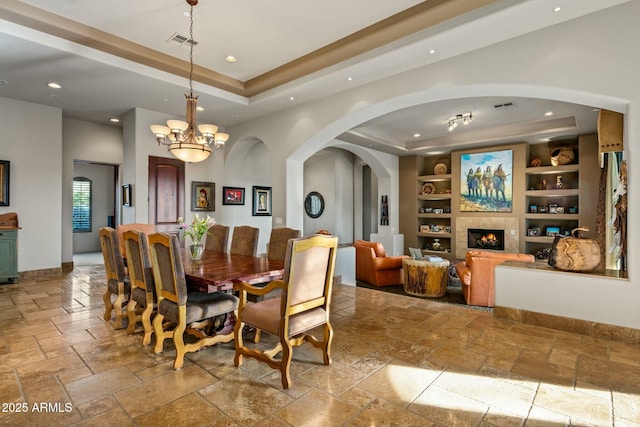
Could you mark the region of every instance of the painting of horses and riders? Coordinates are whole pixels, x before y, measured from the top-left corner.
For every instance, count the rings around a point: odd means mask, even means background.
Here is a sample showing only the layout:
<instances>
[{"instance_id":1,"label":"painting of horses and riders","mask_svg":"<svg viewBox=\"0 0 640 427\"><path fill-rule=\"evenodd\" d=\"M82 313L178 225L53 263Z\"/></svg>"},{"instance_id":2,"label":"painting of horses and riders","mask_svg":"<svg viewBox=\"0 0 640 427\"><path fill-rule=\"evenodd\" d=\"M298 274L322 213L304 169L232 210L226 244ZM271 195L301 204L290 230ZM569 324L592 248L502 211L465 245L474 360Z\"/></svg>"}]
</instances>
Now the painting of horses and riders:
<instances>
[{"instance_id":1,"label":"painting of horses and riders","mask_svg":"<svg viewBox=\"0 0 640 427\"><path fill-rule=\"evenodd\" d=\"M465 212L512 212L512 193L513 153L511 149L491 152L461 154L461 176L460 211Z\"/></svg>"}]
</instances>

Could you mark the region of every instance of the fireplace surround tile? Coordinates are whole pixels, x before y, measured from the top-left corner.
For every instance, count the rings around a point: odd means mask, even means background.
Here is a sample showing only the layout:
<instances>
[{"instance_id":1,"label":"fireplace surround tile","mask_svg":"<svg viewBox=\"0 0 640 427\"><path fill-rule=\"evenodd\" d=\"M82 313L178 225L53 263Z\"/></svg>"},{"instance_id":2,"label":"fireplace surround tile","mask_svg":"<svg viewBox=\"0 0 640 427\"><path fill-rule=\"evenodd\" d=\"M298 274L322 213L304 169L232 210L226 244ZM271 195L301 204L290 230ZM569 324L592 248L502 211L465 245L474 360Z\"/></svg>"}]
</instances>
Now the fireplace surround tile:
<instances>
[{"instance_id":1,"label":"fireplace surround tile","mask_svg":"<svg viewBox=\"0 0 640 427\"><path fill-rule=\"evenodd\" d=\"M497 229L504 230L505 234L504 243L504 251L508 253L519 253L519 218L515 217L494 217L467 216L456 218L455 234L456 244L456 258L461 259L465 259L468 248L467 233L469 228L476 229Z\"/></svg>"}]
</instances>

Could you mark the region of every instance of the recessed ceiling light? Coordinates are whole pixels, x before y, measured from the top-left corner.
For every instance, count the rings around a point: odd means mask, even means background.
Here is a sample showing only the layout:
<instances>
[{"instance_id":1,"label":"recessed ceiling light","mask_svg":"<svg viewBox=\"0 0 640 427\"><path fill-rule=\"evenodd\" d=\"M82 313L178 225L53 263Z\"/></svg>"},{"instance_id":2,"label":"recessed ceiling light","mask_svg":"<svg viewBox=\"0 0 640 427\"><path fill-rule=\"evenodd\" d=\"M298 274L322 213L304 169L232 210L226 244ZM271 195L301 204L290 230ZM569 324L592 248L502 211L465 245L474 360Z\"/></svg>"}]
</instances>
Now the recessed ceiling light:
<instances>
[{"instance_id":1,"label":"recessed ceiling light","mask_svg":"<svg viewBox=\"0 0 640 427\"><path fill-rule=\"evenodd\" d=\"M548 111L543 114L546 116L553 116L554 114L554 112L552 111Z\"/></svg>"},{"instance_id":2,"label":"recessed ceiling light","mask_svg":"<svg viewBox=\"0 0 640 427\"><path fill-rule=\"evenodd\" d=\"M186 10L188 11L184 11L183 14L185 17L190 17L190 11Z\"/></svg>"},{"instance_id":3,"label":"recessed ceiling light","mask_svg":"<svg viewBox=\"0 0 640 427\"><path fill-rule=\"evenodd\" d=\"M555 12L557 12L561 11L561 7L556 7L552 10Z\"/></svg>"},{"instance_id":4,"label":"recessed ceiling light","mask_svg":"<svg viewBox=\"0 0 640 427\"><path fill-rule=\"evenodd\" d=\"M61 85L55 82L50 82L49 84L48 82L48 87L55 89L60 89L61 87Z\"/></svg>"},{"instance_id":5,"label":"recessed ceiling light","mask_svg":"<svg viewBox=\"0 0 640 427\"><path fill-rule=\"evenodd\" d=\"M436 51L433 49L432 48L429 52L430 54L434 54Z\"/></svg>"},{"instance_id":6,"label":"recessed ceiling light","mask_svg":"<svg viewBox=\"0 0 640 427\"><path fill-rule=\"evenodd\" d=\"M235 56L231 55L228 55L224 58L226 62L233 63L237 62L237 58Z\"/></svg>"},{"instance_id":7,"label":"recessed ceiling light","mask_svg":"<svg viewBox=\"0 0 640 427\"><path fill-rule=\"evenodd\" d=\"M421 135L420 133L416 133L412 136L415 138L417 138L421 136Z\"/></svg>"},{"instance_id":8,"label":"recessed ceiling light","mask_svg":"<svg viewBox=\"0 0 640 427\"><path fill-rule=\"evenodd\" d=\"M348 81L352 81L354 79L352 77L348 77L347 79Z\"/></svg>"},{"instance_id":9,"label":"recessed ceiling light","mask_svg":"<svg viewBox=\"0 0 640 427\"><path fill-rule=\"evenodd\" d=\"M196 109L198 111L204 111L204 108L201 106L197 106Z\"/></svg>"},{"instance_id":10,"label":"recessed ceiling light","mask_svg":"<svg viewBox=\"0 0 640 427\"><path fill-rule=\"evenodd\" d=\"M289 99L292 101L295 99L292 95Z\"/></svg>"},{"instance_id":11,"label":"recessed ceiling light","mask_svg":"<svg viewBox=\"0 0 640 427\"><path fill-rule=\"evenodd\" d=\"M121 121L117 118L110 118L109 121L114 123L118 123Z\"/></svg>"}]
</instances>

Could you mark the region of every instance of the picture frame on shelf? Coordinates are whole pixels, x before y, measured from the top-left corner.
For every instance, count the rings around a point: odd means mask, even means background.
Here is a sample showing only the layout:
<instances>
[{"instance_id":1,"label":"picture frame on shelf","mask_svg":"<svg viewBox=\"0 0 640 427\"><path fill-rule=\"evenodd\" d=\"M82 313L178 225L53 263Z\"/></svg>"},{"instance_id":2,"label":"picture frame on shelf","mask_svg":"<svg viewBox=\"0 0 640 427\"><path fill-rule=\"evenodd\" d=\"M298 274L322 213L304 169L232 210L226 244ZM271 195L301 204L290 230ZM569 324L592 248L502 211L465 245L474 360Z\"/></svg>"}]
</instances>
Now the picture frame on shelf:
<instances>
[{"instance_id":1,"label":"picture frame on shelf","mask_svg":"<svg viewBox=\"0 0 640 427\"><path fill-rule=\"evenodd\" d=\"M272 216L272 196L272 187L253 186L253 216Z\"/></svg>"},{"instance_id":2,"label":"picture frame on shelf","mask_svg":"<svg viewBox=\"0 0 640 427\"><path fill-rule=\"evenodd\" d=\"M574 206L573 207L569 207L568 209L568 213L571 214L577 214L578 212L578 208Z\"/></svg>"},{"instance_id":3,"label":"picture frame on shelf","mask_svg":"<svg viewBox=\"0 0 640 427\"><path fill-rule=\"evenodd\" d=\"M530 205L529 208L529 212L532 213L538 213L538 209L537 205Z\"/></svg>"},{"instance_id":4,"label":"picture frame on shelf","mask_svg":"<svg viewBox=\"0 0 640 427\"><path fill-rule=\"evenodd\" d=\"M228 187L224 186L223 189L223 205L245 205L245 187Z\"/></svg>"},{"instance_id":5,"label":"picture frame on shelf","mask_svg":"<svg viewBox=\"0 0 640 427\"><path fill-rule=\"evenodd\" d=\"M538 213L544 214L548 213L548 208L546 207L541 206L539 207L538 208Z\"/></svg>"},{"instance_id":6,"label":"picture frame on shelf","mask_svg":"<svg viewBox=\"0 0 640 427\"><path fill-rule=\"evenodd\" d=\"M204 211L215 211L215 183L210 182L192 181L191 186L191 212Z\"/></svg>"},{"instance_id":7,"label":"picture frame on shelf","mask_svg":"<svg viewBox=\"0 0 640 427\"><path fill-rule=\"evenodd\" d=\"M557 206L556 211L557 214L564 214L565 212L565 208L562 206Z\"/></svg>"},{"instance_id":8,"label":"picture frame on shelf","mask_svg":"<svg viewBox=\"0 0 640 427\"><path fill-rule=\"evenodd\" d=\"M419 232L425 233L430 232L431 229L429 225L427 224L421 224L419 227Z\"/></svg>"},{"instance_id":9,"label":"picture frame on shelf","mask_svg":"<svg viewBox=\"0 0 640 427\"><path fill-rule=\"evenodd\" d=\"M527 230L528 237L536 237L540 236L540 228L538 227L532 227Z\"/></svg>"},{"instance_id":10,"label":"picture frame on shelf","mask_svg":"<svg viewBox=\"0 0 640 427\"><path fill-rule=\"evenodd\" d=\"M556 204L551 204L549 205L548 206L548 212L551 214L555 214L559 213L557 211L558 205Z\"/></svg>"},{"instance_id":11,"label":"picture frame on shelf","mask_svg":"<svg viewBox=\"0 0 640 427\"><path fill-rule=\"evenodd\" d=\"M556 226L547 226L545 229L545 235L548 237L555 237L560 234L560 227Z\"/></svg>"}]
</instances>

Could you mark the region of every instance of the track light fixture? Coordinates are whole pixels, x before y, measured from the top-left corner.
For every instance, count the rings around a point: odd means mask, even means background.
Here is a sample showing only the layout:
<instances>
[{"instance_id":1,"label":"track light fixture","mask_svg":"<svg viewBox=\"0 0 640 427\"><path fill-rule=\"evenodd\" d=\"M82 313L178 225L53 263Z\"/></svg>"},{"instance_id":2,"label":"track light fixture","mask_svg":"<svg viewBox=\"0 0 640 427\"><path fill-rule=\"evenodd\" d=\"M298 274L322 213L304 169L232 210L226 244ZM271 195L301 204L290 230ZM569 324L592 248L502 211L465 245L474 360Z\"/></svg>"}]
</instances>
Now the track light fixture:
<instances>
[{"instance_id":1,"label":"track light fixture","mask_svg":"<svg viewBox=\"0 0 640 427\"><path fill-rule=\"evenodd\" d=\"M471 112L464 114L458 114L454 117L448 120L448 131L453 131L458 125L458 121L462 121L463 125L467 125L468 124L474 120L473 116Z\"/></svg>"}]
</instances>

